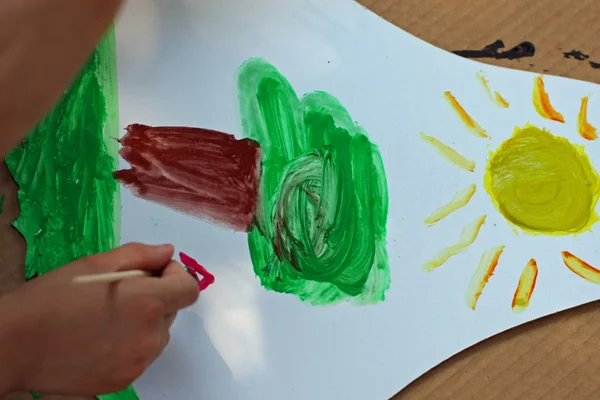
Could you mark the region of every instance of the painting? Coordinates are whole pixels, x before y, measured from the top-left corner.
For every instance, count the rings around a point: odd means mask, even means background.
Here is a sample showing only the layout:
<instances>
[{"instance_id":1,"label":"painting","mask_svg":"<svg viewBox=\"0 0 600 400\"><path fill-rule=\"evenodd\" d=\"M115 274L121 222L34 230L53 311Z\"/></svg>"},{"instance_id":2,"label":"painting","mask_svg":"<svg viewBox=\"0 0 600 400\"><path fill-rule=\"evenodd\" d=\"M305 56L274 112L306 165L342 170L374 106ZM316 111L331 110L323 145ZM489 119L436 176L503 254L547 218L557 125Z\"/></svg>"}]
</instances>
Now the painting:
<instances>
[{"instance_id":1,"label":"painting","mask_svg":"<svg viewBox=\"0 0 600 400\"><path fill-rule=\"evenodd\" d=\"M437 364L479 341L520 324L600 298L600 256L594 241L600 185L598 173L598 85L486 66L437 49L400 30L350 0L237 0L234 5L220 0L184 1L131 0L58 105L6 161L19 186L21 217L14 223L27 239L26 277L41 275L76 258L132 241L175 244L183 264L203 273L201 301L178 314L167 351L127 391L99 396L104 400L157 399L344 399L388 398ZM514 50L501 51L494 46L492 57L512 54Z\"/></svg>"}]
</instances>

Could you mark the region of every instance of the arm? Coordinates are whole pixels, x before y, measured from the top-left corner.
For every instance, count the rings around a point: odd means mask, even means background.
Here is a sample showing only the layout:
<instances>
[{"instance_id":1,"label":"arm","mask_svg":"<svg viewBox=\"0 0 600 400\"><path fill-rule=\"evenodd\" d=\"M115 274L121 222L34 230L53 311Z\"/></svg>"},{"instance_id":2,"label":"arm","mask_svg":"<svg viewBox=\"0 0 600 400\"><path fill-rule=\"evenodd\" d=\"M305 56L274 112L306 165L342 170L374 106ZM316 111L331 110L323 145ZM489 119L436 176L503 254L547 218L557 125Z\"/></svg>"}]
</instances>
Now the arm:
<instances>
[{"instance_id":1,"label":"arm","mask_svg":"<svg viewBox=\"0 0 600 400\"><path fill-rule=\"evenodd\" d=\"M15 390L84 395L113 392L124 388L140 375L165 347L169 339L169 329L178 310L193 303L198 295L198 284L172 259L173 246L146 246L137 244L124 246L114 251L81 259L53 272L36 279L0 299L0 396ZM53 105L76 74L110 23L121 0L2 0L0 4L0 131L0 155L4 155L26 135ZM73 285L73 276L142 268L160 276L139 278L114 284Z\"/></svg>"},{"instance_id":2,"label":"arm","mask_svg":"<svg viewBox=\"0 0 600 400\"><path fill-rule=\"evenodd\" d=\"M15 326L13 322L9 320L8 310L4 309L0 304L0 390L0 398L16 390L18 380L14 373L13 363L16 361L15 356L17 355L14 346L14 344L18 342L16 333L14 329Z\"/></svg>"},{"instance_id":3,"label":"arm","mask_svg":"<svg viewBox=\"0 0 600 400\"><path fill-rule=\"evenodd\" d=\"M3 156L23 138L55 103L75 76L114 17L121 2L120 0L2 0L0 4L0 94L0 129L0 156Z\"/></svg>"}]
</instances>

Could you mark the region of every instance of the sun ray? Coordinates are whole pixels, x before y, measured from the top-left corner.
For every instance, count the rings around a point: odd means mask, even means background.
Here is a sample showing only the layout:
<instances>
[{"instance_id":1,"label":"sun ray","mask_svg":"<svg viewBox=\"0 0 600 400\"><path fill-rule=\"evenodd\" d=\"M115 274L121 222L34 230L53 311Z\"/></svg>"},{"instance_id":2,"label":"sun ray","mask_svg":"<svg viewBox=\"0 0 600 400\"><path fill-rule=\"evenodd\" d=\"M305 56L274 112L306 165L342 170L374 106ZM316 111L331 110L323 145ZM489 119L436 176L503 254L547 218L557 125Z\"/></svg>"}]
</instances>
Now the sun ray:
<instances>
[{"instance_id":1,"label":"sun ray","mask_svg":"<svg viewBox=\"0 0 600 400\"><path fill-rule=\"evenodd\" d=\"M448 203L437 209L432 213L425 219L425 224L429 225L433 225L446 217L452 213L467 205L470 201L474 195L476 191L476 184L471 184L470 186L459 191L455 193L451 201Z\"/></svg>"},{"instance_id":2,"label":"sun ray","mask_svg":"<svg viewBox=\"0 0 600 400\"><path fill-rule=\"evenodd\" d=\"M510 103L502 96L501 96L499 92L494 92L495 94L495 100L501 108L508 108L510 107Z\"/></svg>"},{"instance_id":3,"label":"sun ray","mask_svg":"<svg viewBox=\"0 0 600 400\"><path fill-rule=\"evenodd\" d=\"M587 119L587 115L588 103L589 99L587 96L582 98L580 110L578 117L577 127L579 133L582 138L589 140L597 140L598 136L596 127L590 124Z\"/></svg>"},{"instance_id":4,"label":"sun ray","mask_svg":"<svg viewBox=\"0 0 600 400\"><path fill-rule=\"evenodd\" d=\"M535 259L531 259L524 268L520 277L512 302L512 311L515 313L522 313L528 306L537 281L538 271L537 263Z\"/></svg>"},{"instance_id":5,"label":"sun ray","mask_svg":"<svg viewBox=\"0 0 600 400\"><path fill-rule=\"evenodd\" d=\"M465 298L467 304L471 309L475 310L479 298L488 281L493 274L497 265L501 255L504 250L505 246L502 245L491 248L484 252L480 260L479 264L472 277L467 290Z\"/></svg>"},{"instance_id":6,"label":"sun ray","mask_svg":"<svg viewBox=\"0 0 600 400\"><path fill-rule=\"evenodd\" d=\"M548 95L545 89L545 87L542 76L537 76L534 81L533 100L534 106L539 115L546 119L553 120L558 122L565 123L565 120L562 114L555 110L551 103Z\"/></svg>"},{"instance_id":7,"label":"sun ray","mask_svg":"<svg viewBox=\"0 0 600 400\"><path fill-rule=\"evenodd\" d=\"M484 138L489 138L486 132L466 111L462 106L456 99L450 91L448 91L443 94L449 103L463 122L469 129L472 133L479 137Z\"/></svg>"},{"instance_id":8,"label":"sun ray","mask_svg":"<svg viewBox=\"0 0 600 400\"><path fill-rule=\"evenodd\" d=\"M570 270L584 279L589 281L593 283L600 284L600 271L571 253L567 251L563 251L562 254L563 260L565 264Z\"/></svg>"},{"instance_id":9,"label":"sun ray","mask_svg":"<svg viewBox=\"0 0 600 400\"><path fill-rule=\"evenodd\" d=\"M452 257L460 253L473 244L477 237L481 228L485 221L487 215L482 215L462 229L458 243L443 249L431 260L423 265L423 270L429 272L441 266Z\"/></svg>"},{"instance_id":10,"label":"sun ray","mask_svg":"<svg viewBox=\"0 0 600 400\"><path fill-rule=\"evenodd\" d=\"M475 172L475 162L466 158L450 147L444 144L435 138L421 133L421 138L429 143L437 150L440 155L453 164L467 171L471 172Z\"/></svg>"},{"instance_id":11,"label":"sun ray","mask_svg":"<svg viewBox=\"0 0 600 400\"><path fill-rule=\"evenodd\" d=\"M481 72L476 75L479 80L492 101L498 106L502 108L508 108L510 105L508 101L496 91L492 91L489 85L489 82Z\"/></svg>"}]
</instances>

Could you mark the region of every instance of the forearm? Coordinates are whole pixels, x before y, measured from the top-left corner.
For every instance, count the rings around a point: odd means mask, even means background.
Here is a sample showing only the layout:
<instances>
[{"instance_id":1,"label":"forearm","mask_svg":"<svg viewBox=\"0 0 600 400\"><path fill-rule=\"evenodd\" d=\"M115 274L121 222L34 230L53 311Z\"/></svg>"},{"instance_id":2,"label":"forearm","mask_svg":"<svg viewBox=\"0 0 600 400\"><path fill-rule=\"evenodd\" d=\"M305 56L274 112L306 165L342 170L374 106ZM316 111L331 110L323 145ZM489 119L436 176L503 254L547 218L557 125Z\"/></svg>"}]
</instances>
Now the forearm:
<instances>
[{"instance_id":1,"label":"forearm","mask_svg":"<svg viewBox=\"0 0 600 400\"><path fill-rule=\"evenodd\" d=\"M19 357L25 356L19 353L25 349L18 342L22 339L18 332L17 321L14 316L14 313L11 305L7 304L6 297L0 300L0 398L7 394L19 389Z\"/></svg>"},{"instance_id":2,"label":"forearm","mask_svg":"<svg viewBox=\"0 0 600 400\"><path fill-rule=\"evenodd\" d=\"M0 4L0 94L0 156L4 155L26 135L54 104L75 76L114 17L121 0L2 0Z\"/></svg>"},{"instance_id":3,"label":"forearm","mask_svg":"<svg viewBox=\"0 0 600 400\"><path fill-rule=\"evenodd\" d=\"M4 354L0 354L0 399L16 390L16 385L10 371L10 366L4 364L7 364L4 359Z\"/></svg>"}]
</instances>

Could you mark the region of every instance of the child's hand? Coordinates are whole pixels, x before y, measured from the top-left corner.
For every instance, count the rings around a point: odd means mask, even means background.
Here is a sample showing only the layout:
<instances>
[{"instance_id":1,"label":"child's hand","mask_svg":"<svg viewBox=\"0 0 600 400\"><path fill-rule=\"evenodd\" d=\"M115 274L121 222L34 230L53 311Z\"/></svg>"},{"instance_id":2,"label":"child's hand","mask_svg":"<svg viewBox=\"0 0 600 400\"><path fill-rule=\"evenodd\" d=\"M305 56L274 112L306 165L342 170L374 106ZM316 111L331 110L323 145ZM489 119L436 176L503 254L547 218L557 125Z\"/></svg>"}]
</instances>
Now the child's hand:
<instances>
[{"instance_id":1,"label":"child's hand","mask_svg":"<svg viewBox=\"0 0 600 400\"><path fill-rule=\"evenodd\" d=\"M149 246L138 244L129 244L110 252L80 259L56 271L35 279L18 290L0 299L0 374L6 374L0 381L0 393L3 380L7 382L5 390L26 390L48 393L87 395L112 392L123 389L139 376L162 351L169 341L169 329L178 310L194 303L198 295L198 284L177 262L171 260L173 253L173 246ZM142 277L111 284L72 284L73 276L117 271L141 269L157 272L158 277Z\"/></svg>"}]
</instances>

